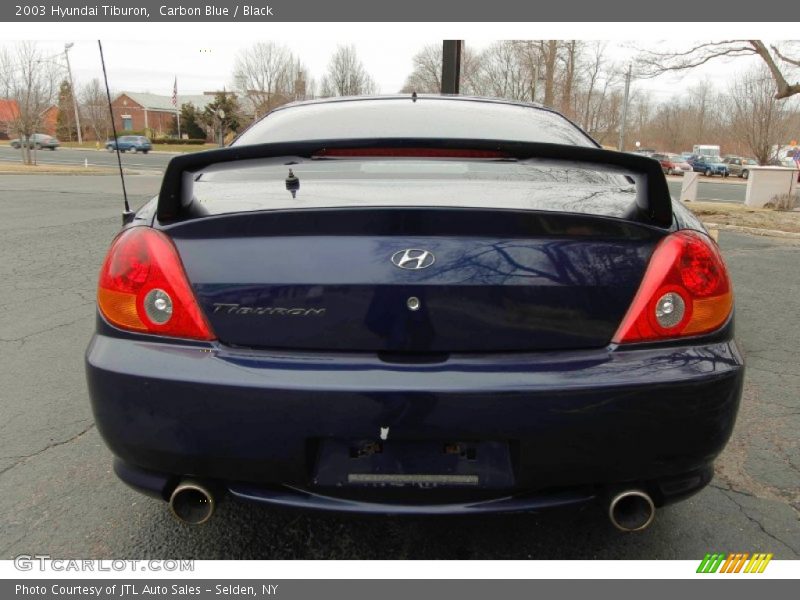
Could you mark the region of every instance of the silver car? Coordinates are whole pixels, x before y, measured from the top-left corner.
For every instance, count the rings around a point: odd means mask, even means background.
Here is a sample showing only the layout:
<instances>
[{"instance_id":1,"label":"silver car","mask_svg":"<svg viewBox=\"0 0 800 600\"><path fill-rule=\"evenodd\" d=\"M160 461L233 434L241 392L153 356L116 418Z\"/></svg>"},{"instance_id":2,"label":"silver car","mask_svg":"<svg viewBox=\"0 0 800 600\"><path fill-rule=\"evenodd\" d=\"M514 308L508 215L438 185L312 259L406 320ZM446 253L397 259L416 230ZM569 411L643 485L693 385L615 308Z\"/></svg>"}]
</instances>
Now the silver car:
<instances>
[{"instance_id":1,"label":"silver car","mask_svg":"<svg viewBox=\"0 0 800 600\"><path fill-rule=\"evenodd\" d=\"M756 160L737 157L726 157L723 162L728 166L729 174L732 176L740 177L747 180L749 176L749 167L754 166L758 166L759 164Z\"/></svg>"}]
</instances>

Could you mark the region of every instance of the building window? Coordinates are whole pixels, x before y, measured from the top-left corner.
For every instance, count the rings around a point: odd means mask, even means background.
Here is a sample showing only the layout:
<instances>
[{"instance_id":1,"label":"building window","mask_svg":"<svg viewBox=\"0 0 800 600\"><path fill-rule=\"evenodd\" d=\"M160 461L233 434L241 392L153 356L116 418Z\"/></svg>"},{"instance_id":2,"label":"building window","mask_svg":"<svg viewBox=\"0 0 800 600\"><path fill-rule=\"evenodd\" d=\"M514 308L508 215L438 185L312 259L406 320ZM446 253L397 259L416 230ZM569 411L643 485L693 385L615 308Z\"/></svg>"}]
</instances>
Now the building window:
<instances>
[{"instance_id":1,"label":"building window","mask_svg":"<svg viewBox=\"0 0 800 600\"><path fill-rule=\"evenodd\" d=\"M123 130L127 131L131 131L133 129L132 118L130 115L122 115L122 126Z\"/></svg>"}]
</instances>

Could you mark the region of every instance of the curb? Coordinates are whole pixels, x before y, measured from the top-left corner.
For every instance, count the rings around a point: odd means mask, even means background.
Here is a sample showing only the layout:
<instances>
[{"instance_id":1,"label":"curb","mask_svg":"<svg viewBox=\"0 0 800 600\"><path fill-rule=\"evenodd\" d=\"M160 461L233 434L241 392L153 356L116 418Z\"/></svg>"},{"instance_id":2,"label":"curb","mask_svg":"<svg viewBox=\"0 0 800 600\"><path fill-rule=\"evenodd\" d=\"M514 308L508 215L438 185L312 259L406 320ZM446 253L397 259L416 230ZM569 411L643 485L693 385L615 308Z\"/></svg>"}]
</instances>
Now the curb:
<instances>
[{"instance_id":1,"label":"curb","mask_svg":"<svg viewBox=\"0 0 800 600\"><path fill-rule=\"evenodd\" d=\"M700 183L711 183L729 185L747 185L748 180L734 176L730 176L725 178L717 177L706 177L702 174L700 174ZM683 176L679 175L670 175L665 177L667 177L667 181L672 181L679 182L683 180Z\"/></svg>"},{"instance_id":2,"label":"curb","mask_svg":"<svg viewBox=\"0 0 800 600\"><path fill-rule=\"evenodd\" d=\"M776 237L788 239L800 240L800 233L794 232L787 232L779 230L763 229L751 227L715 223L709 222L703 222L704 226L709 229L727 230L754 235L770 237Z\"/></svg>"}]
</instances>

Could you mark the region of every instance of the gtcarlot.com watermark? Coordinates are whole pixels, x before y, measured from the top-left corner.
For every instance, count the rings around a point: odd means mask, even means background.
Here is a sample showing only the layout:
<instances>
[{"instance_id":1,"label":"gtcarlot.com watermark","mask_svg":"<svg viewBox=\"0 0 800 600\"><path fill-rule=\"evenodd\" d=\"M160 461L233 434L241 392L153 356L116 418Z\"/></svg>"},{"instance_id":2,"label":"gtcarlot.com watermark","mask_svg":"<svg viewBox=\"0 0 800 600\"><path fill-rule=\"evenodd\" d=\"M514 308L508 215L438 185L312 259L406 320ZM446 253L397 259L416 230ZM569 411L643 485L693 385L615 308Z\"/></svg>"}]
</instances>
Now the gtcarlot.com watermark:
<instances>
[{"instance_id":1,"label":"gtcarlot.com watermark","mask_svg":"<svg viewBox=\"0 0 800 600\"><path fill-rule=\"evenodd\" d=\"M194 572L194 560L127 560L123 559L101 560L67 559L54 558L49 555L42 554L24 555L14 557L14 568L20 571L62 572Z\"/></svg>"}]
</instances>

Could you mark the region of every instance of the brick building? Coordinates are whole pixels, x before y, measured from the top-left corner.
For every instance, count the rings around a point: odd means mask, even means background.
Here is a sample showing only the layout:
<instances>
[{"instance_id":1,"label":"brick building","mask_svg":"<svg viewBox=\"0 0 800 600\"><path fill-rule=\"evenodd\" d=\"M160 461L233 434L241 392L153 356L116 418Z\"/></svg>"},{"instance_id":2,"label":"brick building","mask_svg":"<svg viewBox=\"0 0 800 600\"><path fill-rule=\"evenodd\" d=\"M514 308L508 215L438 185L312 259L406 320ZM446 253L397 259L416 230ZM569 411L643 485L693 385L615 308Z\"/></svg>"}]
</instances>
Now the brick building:
<instances>
[{"instance_id":1,"label":"brick building","mask_svg":"<svg viewBox=\"0 0 800 600\"><path fill-rule=\"evenodd\" d=\"M14 130L14 122L19 118L19 108L16 100L8 99L0 99L0 139L7 140L16 137L17 133ZM59 108L53 104L45 110L41 115L40 124L36 132L54 136L56 135L57 123Z\"/></svg>"},{"instance_id":2,"label":"brick building","mask_svg":"<svg viewBox=\"0 0 800 600\"><path fill-rule=\"evenodd\" d=\"M0 139L7 140L13 137L12 126L18 115L18 105L15 100L5 99L0 99Z\"/></svg>"},{"instance_id":3,"label":"brick building","mask_svg":"<svg viewBox=\"0 0 800 600\"><path fill-rule=\"evenodd\" d=\"M38 131L52 136L57 136L57 126L60 110L58 106L52 105L42 113L42 117L41 124Z\"/></svg>"},{"instance_id":4,"label":"brick building","mask_svg":"<svg viewBox=\"0 0 800 600\"><path fill-rule=\"evenodd\" d=\"M116 97L112 103L116 128L119 135L123 135L127 132L134 131L139 132L149 130L154 138L168 135L175 128L176 108L172 103L172 96L133 92L123 92ZM180 110L181 105L185 103L191 103L201 112L207 104L214 101L214 96L206 93L201 95L177 95L177 109Z\"/></svg>"}]
</instances>

